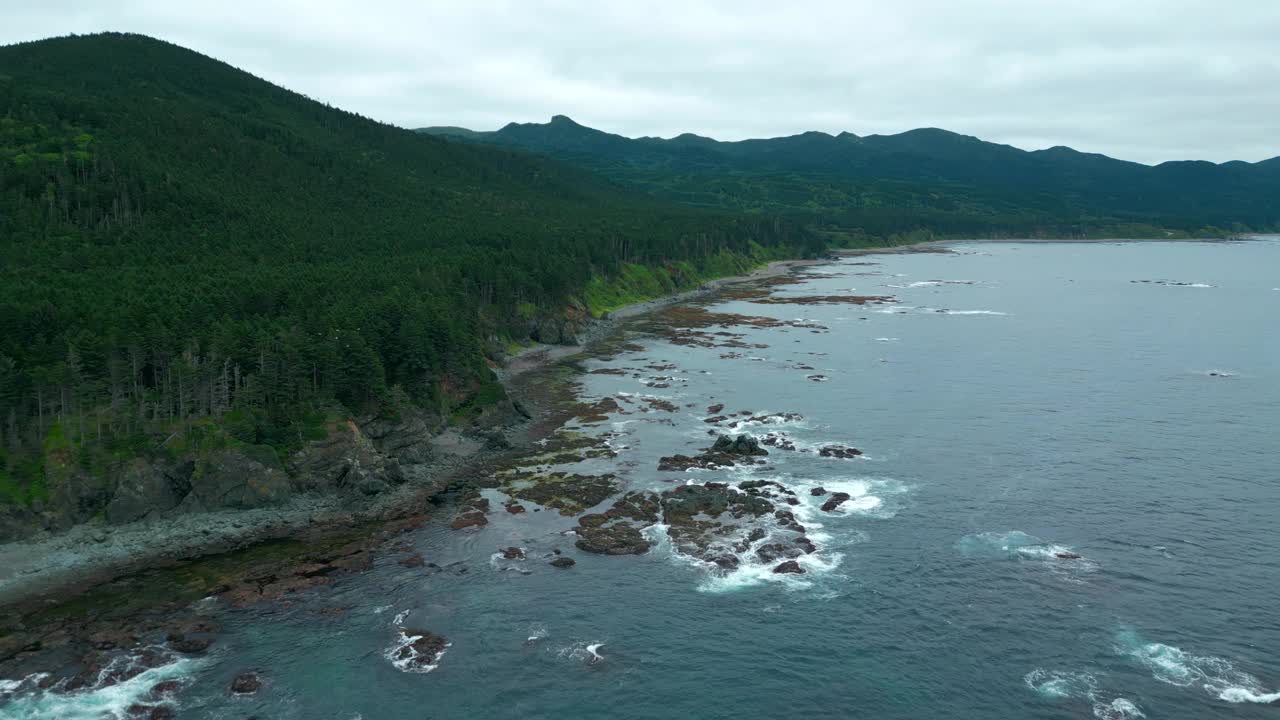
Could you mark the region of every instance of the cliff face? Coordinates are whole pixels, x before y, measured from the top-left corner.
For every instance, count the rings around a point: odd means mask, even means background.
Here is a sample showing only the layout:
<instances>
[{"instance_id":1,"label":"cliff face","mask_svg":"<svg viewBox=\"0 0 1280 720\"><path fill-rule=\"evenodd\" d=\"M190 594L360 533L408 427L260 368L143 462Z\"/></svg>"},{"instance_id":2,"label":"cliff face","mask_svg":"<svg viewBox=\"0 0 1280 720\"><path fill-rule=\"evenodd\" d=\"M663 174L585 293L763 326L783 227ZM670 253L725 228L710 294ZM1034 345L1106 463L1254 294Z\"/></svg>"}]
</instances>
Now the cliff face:
<instances>
[{"instance_id":1,"label":"cliff face","mask_svg":"<svg viewBox=\"0 0 1280 720\"><path fill-rule=\"evenodd\" d=\"M91 521L120 525L145 520L221 510L246 510L279 505L300 494L340 494L355 508L405 483L431 484L432 439L448 426L447 419L415 408L394 419L378 417L337 417L325 423L323 437L306 443L284 458L271 446L241 444L210 450L171 453L161 457L131 457L97 474L79 467L70 457L51 456L46 463L47 499L26 506L13 504L0 507L0 542L18 540L43 531L60 531ZM511 402L504 400L484 410L474 421L478 426L501 424L512 416Z\"/></svg>"}]
</instances>

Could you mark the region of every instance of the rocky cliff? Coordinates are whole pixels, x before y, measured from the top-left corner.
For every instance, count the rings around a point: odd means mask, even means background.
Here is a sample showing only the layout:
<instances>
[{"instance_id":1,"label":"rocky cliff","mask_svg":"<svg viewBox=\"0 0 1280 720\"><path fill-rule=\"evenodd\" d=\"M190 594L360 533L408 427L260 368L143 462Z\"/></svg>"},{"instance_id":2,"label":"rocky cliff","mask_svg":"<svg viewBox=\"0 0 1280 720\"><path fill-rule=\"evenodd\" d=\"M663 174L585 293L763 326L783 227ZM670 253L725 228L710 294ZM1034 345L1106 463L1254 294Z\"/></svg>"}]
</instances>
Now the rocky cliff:
<instances>
[{"instance_id":1,"label":"rocky cliff","mask_svg":"<svg viewBox=\"0 0 1280 720\"><path fill-rule=\"evenodd\" d=\"M173 452L160 451L129 457L98 471L82 467L67 453L51 453L44 464L48 497L28 505L0 505L0 543L89 523L113 525L223 510L249 510L280 505L301 494L340 495L354 510L401 485L415 484L427 489L434 482L432 442L448 427L448 419L416 408L402 411L395 417L354 417L334 412L322 427L322 436L285 455L272 446L232 443L212 449L192 449ZM475 432L504 423L515 415L510 401L504 400L479 412L469 426Z\"/></svg>"}]
</instances>

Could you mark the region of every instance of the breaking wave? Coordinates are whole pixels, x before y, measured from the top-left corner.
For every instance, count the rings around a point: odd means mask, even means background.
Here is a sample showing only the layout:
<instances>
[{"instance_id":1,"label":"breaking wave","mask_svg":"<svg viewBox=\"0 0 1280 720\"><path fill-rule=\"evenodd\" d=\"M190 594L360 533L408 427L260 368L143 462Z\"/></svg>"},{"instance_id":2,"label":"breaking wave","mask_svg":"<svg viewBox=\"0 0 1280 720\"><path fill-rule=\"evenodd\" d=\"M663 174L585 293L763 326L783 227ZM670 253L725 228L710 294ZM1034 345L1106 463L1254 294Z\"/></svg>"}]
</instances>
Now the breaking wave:
<instances>
[{"instance_id":1,"label":"breaking wave","mask_svg":"<svg viewBox=\"0 0 1280 720\"><path fill-rule=\"evenodd\" d=\"M398 632L398 637L384 653L384 657L395 667L402 672L421 674L428 673L438 668L440 660L452 643L447 643L428 660L424 660L421 653L415 643L424 636L413 634L402 628Z\"/></svg>"},{"instance_id":2,"label":"breaking wave","mask_svg":"<svg viewBox=\"0 0 1280 720\"><path fill-rule=\"evenodd\" d=\"M1051 670L1037 668L1024 676L1024 683L1031 689L1043 696L1053 698L1064 698L1093 699L1096 695L1098 684L1096 678L1092 673Z\"/></svg>"},{"instance_id":3,"label":"breaking wave","mask_svg":"<svg viewBox=\"0 0 1280 720\"><path fill-rule=\"evenodd\" d=\"M1280 691L1268 691L1255 676L1237 669L1229 660L1214 656L1197 656L1171 645L1147 642L1131 629L1117 634L1115 649L1118 653L1136 659L1159 681L1179 687L1199 687L1214 697L1232 703L1275 703L1280 701Z\"/></svg>"},{"instance_id":4,"label":"breaking wave","mask_svg":"<svg viewBox=\"0 0 1280 720\"><path fill-rule=\"evenodd\" d=\"M1049 670L1042 668L1037 668L1024 676L1024 684L1044 698L1055 700L1070 700L1085 701L1091 703L1093 715L1101 720L1126 720L1145 717L1144 713L1131 701L1122 697L1113 697L1109 702L1102 697L1109 693L1100 692L1098 677L1091 672L1075 671Z\"/></svg>"},{"instance_id":5,"label":"breaking wave","mask_svg":"<svg viewBox=\"0 0 1280 720\"><path fill-rule=\"evenodd\" d=\"M136 672L140 657L122 655L115 658L101 671L93 685L70 692L63 691L61 682L48 687L40 687L48 675L44 673L33 674L18 680L0 679L0 716L17 720L122 720L132 717L130 708L140 705L174 707L171 698L157 697L153 690L158 683L169 681L187 682L205 661L201 658L179 657L166 664ZM122 674L128 678L120 681Z\"/></svg>"}]
</instances>

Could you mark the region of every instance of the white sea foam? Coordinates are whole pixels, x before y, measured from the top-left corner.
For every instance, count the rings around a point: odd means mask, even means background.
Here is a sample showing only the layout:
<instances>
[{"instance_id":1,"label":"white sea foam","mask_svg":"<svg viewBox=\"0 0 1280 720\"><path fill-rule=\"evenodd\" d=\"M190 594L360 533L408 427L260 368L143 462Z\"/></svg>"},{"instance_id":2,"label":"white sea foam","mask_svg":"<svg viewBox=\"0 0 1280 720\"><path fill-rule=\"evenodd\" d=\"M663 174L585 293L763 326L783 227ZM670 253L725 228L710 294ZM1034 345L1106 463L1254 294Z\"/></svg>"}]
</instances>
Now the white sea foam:
<instances>
[{"instance_id":1,"label":"white sea foam","mask_svg":"<svg viewBox=\"0 0 1280 720\"><path fill-rule=\"evenodd\" d=\"M604 656L599 653L600 648L605 647L606 641L579 641L556 650L556 656L562 659L569 659L588 664L594 664L605 660Z\"/></svg>"},{"instance_id":2,"label":"white sea foam","mask_svg":"<svg viewBox=\"0 0 1280 720\"><path fill-rule=\"evenodd\" d=\"M392 624L398 626L402 624L407 617L411 614L411 610L404 610L399 613L395 615Z\"/></svg>"},{"instance_id":3,"label":"white sea foam","mask_svg":"<svg viewBox=\"0 0 1280 720\"><path fill-rule=\"evenodd\" d=\"M1145 718L1144 713L1131 701L1125 698L1115 698L1109 703L1096 702L1093 706L1093 715L1101 720L1128 720L1134 718Z\"/></svg>"},{"instance_id":4,"label":"white sea foam","mask_svg":"<svg viewBox=\"0 0 1280 720\"><path fill-rule=\"evenodd\" d=\"M981 315L1004 316L1008 315L1008 313L990 310L952 310L944 309L937 311L942 314L955 315Z\"/></svg>"},{"instance_id":5,"label":"white sea foam","mask_svg":"<svg viewBox=\"0 0 1280 720\"><path fill-rule=\"evenodd\" d=\"M772 571L779 561L759 562L749 553L744 553L739 567L727 573L710 572L697 588L700 592L713 593L731 592L772 583L796 590L807 589L813 586L815 578L828 574L838 566L843 558L843 554L822 551L793 558L804 570L804 574L776 573ZM712 570L715 566L709 563L700 563Z\"/></svg>"},{"instance_id":6,"label":"white sea foam","mask_svg":"<svg viewBox=\"0 0 1280 720\"><path fill-rule=\"evenodd\" d=\"M1091 700L1095 697L1098 687L1097 679L1092 673L1054 670L1037 668L1024 676L1024 682L1029 688L1046 697L1053 698L1087 699Z\"/></svg>"},{"instance_id":7,"label":"white sea foam","mask_svg":"<svg viewBox=\"0 0 1280 720\"><path fill-rule=\"evenodd\" d=\"M930 280L928 281L918 281L905 284L889 284L888 287L903 289L908 289L949 285L974 285L977 281L959 280Z\"/></svg>"},{"instance_id":8,"label":"white sea foam","mask_svg":"<svg viewBox=\"0 0 1280 720\"><path fill-rule=\"evenodd\" d=\"M150 700L151 689L160 682L172 680L184 681L193 676L194 672L207 661L203 658L188 658L184 657L162 666L148 669L129 679L118 683L99 685L71 693L61 692L56 685L48 689L38 689L38 684L45 674L40 673L17 680L0 680L0 700L6 700L0 716L17 720L121 720L130 716L128 708L137 703L155 704L172 704ZM130 662L128 655L113 659L113 664ZM114 668L110 664L100 677L105 677Z\"/></svg>"},{"instance_id":9,"label":"white sea foam","mask_svg":"<svg viewBox=\"0 0 1280 720\"><path fill-rule=\"evenodd\" d=\"M526 643L533 643L545 638L548 636L548 632L544 624L535 624L530 626Z\"/></svg>"},{"instance_id":10,"label":"white sea foam","mask_svg":"<svg viewBox=\"0 0 1280 720\"><path fill-rule=\"evenodd\" d=\"M1148 670L1156 680L1180 687L1199 687L1209 694L1227 702L1238 703L1246 702L1267 704L1280 701L1280 691L1269 692L1258 678L1236 668L1229 660L1214 656L1197 656L1171 645L1147 642L1130 629L1117 634L1115 649L1118 653L1134 658Z\"/></svg>"},{"instance_id":11,"label":"white sea foam","mask_svg":"<svg viewBox=\"0 0 1280 720\"><path fill-rule=\"evenodd\" d=\"M893 342L897 342L900 338L892 337L879 337L875 338L875 342L886 342L884 343Z\"/></svg>"},{"instance_id":12,"label":"white sea foam","mask_svg":"<svg viewBox=\"0 0 1280 720\"><path fill-rule=\"evenodd\" d=\"M1030 561L1035 561L1066 580L1073 582L1082 582L1080 575L1095 572L1099 567L1096 561L1083 557L1071 546L1047 542L1021 531L991 531L967 535L956 542L956 549L965 556L980 558L1003 558Z\"/></svg>"},{"instance_id":13,"label":"white sea foam","mask_svg":"<svg viewBox=\"0 0 1280 720\"><path fill-rule=\"evenodd\" d=\"M1086 701L1091 703L1093 715L1101 720L1126 720L1145 717L1135 703L1123 697L1114 697L1108 702L1105 697L1110 693L1100 692L1098 677L1093 673L1082 671L1069 671L1037 668L1024 676L1024 684L1046 699Z\"/></svg>"}]
</instances>

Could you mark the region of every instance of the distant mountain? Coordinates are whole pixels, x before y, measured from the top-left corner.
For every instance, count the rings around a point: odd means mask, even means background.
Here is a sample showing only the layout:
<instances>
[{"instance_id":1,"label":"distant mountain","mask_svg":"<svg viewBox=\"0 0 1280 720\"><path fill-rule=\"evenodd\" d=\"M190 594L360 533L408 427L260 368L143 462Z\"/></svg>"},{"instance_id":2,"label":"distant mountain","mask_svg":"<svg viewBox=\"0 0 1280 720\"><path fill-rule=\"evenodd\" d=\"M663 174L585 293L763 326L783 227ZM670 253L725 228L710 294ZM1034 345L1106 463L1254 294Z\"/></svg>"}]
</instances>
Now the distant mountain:
<instances>
[{"instance_id":1,"label":"distant mountain","mask_svg":"<svg viewBox=\"0 0 1280 720\"><path fill-rule=\"evenodd\" d=\"M583 126L559 114L546 123L510 124L496 131L452 135L474 141L519 148L568 160L659 196L695 205L806 214L812 218L887 232L913 225L903 214L914 214L916 225L944 232L1086 232L1136 223L1193 233L1207 226L1273 228L1280 224L1280 158L1258 163L1169 162L1153 167L1060 147L1030 152L931 127L892 135L827 134L816 131L776 138L724 142L687 133L670 139L646 137L632 139Z\"/></svg>"}]
</instances>

